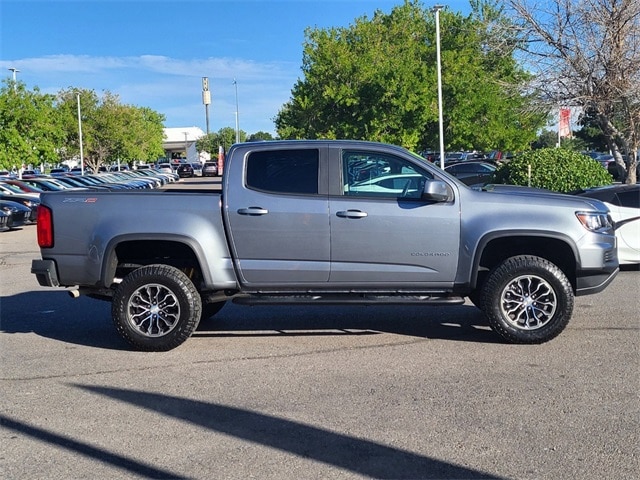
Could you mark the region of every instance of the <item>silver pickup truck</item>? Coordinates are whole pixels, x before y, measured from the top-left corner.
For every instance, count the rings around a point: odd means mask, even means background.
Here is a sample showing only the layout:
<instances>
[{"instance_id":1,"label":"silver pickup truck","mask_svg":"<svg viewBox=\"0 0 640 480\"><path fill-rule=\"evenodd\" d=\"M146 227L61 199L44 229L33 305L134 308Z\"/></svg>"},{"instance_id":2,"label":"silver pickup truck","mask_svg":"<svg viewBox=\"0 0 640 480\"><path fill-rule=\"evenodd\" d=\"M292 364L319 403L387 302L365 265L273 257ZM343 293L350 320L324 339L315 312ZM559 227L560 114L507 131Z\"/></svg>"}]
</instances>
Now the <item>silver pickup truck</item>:
<instances>
[{"instance_id":1,"label":"silver pickup truck","mask_svg":"<svg viewBox=\"0 0 640 480\"><path fill-rule=\"evenodd\" d=\"M201 319L215 315L227 301L248 305L271 304L413 304L417 305L462 304L467 296L485 315L491 328L509 343L542 343L555 337L565 328L572 314L575 296L601 292L619 271L613 225L606 207L595 199L540 193L514 187L491 192L472 190L432 164L403 148L379 143L350 141L278 141L235 144L227 155L221 194L208 191L155 191L133 192L73 191L42 194L37 229L42 258L32 261L32 271L41 286L72 287L69 292L112 301L112 317L119 333L137 350L162 351L174 348L190 337Z\"/></svg>"}]
</instances>

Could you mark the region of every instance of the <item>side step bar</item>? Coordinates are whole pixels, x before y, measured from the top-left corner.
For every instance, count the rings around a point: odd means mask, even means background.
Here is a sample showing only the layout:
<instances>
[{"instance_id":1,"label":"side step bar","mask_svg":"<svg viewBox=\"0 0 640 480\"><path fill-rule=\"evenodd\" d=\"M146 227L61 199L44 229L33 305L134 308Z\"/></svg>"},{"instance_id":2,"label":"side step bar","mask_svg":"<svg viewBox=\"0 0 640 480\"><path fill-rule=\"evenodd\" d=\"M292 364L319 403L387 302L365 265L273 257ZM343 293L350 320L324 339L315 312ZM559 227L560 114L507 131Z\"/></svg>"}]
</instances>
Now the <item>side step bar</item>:
<instances>
[{"instance_id":1,"label":"side step bar","mask_svg":"<svg viewBox=\"0 0 640 480\"><path fill-rule=\"evenodd\" d=\"M463 304L465 300L464 297L457 296L427 295L374 295L370 294L352 295L321 295L317 294L303 295L276 295L258 294L256 295L240 295L232 299L233 303L244 305L406 305L410 304L417 305L450 305Z\"/></svg>"}]
</instances>

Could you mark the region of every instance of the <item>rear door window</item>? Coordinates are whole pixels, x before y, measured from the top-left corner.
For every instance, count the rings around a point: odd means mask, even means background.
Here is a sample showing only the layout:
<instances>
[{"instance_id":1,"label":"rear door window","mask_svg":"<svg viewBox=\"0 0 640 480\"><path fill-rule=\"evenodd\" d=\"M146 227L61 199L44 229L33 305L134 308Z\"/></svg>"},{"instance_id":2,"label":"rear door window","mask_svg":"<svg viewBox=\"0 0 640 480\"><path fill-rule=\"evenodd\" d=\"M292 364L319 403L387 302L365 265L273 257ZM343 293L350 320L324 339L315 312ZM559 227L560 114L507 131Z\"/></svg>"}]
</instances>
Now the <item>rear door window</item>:
<instances>
[{"instance_id":1,"label":"rear door window","mask_svg":"<svg viewBox=\"0 0 640 480\"><path fill-rule=\"evenodd\" d=\"M246 169L246 184L248 188L267 192L283 194L318 194L319 166L319 151L315 149L288 149L286 150L271 150L252 152L248 157Z\"/></svg>"}]
</instances>

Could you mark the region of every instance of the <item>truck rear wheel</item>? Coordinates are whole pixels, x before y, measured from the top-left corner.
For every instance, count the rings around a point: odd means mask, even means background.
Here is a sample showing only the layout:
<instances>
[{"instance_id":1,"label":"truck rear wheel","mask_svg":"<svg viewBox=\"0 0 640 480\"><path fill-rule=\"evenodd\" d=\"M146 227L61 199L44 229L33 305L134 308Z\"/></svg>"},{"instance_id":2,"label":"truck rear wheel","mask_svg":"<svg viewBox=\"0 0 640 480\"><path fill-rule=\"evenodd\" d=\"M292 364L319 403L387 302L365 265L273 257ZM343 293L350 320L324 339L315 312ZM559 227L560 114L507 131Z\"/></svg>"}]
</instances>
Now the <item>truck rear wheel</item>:
<instances>
[{"instance_id":1,"label":"truck rear wheel","mask_svg":"<svg viewBox=\"0 0 640 480\"><path fill-rule=\"evenodd\" d=\"M136 349L146 351L165 351L173 349L188 339L196 328L200 319L202 308L200 295L191 281L182 271L167 265L149 265L135 270L125 277L115 291L112 306L112 317L118 331L124 339Z\"/></svg>"},{"instance_id":2,"label":"truck rear wheel","mask_svg":"<svg viewBox=\"0 0 640 480\"><path fill-rule=\"evenodd\" d=\"M534 256L522 255L507 259L489 274L482 291L482 308L492 329L510 343L533 344L546 342L554 338L562 332L568 323L572 313L574 302L573 290L569 281L562 271L554 264L542 258Z\"/></svg>"}]
</instances>

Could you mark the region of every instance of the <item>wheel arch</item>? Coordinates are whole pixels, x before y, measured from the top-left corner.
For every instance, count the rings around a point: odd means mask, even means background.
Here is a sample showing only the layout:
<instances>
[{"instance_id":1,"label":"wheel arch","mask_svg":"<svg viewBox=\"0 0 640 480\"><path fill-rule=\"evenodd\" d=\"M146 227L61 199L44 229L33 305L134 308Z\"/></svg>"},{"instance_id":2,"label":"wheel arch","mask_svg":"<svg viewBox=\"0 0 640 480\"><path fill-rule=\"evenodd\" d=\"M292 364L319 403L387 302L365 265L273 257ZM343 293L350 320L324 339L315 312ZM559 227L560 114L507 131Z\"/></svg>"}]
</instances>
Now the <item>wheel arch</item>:
<instances>
[{"instance_id":1,"label":"wheel arch","mask_svg":"<svg viewBox=\"0 0 640 480\"><path fill-rule=\"evenodd\" d=\"M570 238L559 232L521 231L502 231L489 233L480 239L474 256L472 273L470 281L471 288L474 289L481 285L487 273L506 259L518 255L532 255L544 258L558 266L568 278L575 293L576 290L576 267L578 263L578 252Z\"/></svg>"},{"instance_id":2,"label":"wheel arch","mask_svg":"<svg viewBox=\"0 0 640 480\"><path fill-rule=\"evenodd\" d=\"M155 235L124 235L115 237L110 241L105 250L102 269L102 284L108 287L112 284L113 280L139 267L154 264L166 264L180 269L190 277L199 290L204 285L213 285L213 281L210 270L202 267L206 264L205 255L199 243L194 239L188 236L173 234Z\"/></svg>"}]
</instances>

